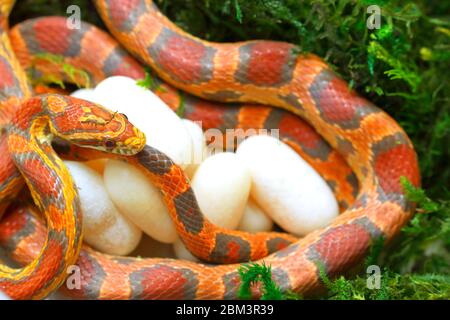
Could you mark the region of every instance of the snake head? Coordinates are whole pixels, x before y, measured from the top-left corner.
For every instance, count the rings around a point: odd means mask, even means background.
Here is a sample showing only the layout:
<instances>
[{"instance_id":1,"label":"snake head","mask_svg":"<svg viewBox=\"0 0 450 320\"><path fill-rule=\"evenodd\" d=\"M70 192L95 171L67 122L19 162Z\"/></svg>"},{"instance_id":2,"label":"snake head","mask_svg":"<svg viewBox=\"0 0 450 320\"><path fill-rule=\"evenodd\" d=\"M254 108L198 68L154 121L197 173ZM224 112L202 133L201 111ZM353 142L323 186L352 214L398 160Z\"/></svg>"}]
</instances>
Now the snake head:
<instances>
[{"instance_id":1,"label":"snake head","mask_svg":"<svg viewBox=\"0 0 450 320\"><path fill-rule=\"evenodd\" d=\"M91 148L102 151L123 155L133 155L138 153L144 148L146 141L144 133L131 124L125 115L111 111L101 105L72 97L53 94L44 96L43 95L44 103L50 111L51 116L52 130L54 135L78 146Z\"/></svg>"}]
</instances>

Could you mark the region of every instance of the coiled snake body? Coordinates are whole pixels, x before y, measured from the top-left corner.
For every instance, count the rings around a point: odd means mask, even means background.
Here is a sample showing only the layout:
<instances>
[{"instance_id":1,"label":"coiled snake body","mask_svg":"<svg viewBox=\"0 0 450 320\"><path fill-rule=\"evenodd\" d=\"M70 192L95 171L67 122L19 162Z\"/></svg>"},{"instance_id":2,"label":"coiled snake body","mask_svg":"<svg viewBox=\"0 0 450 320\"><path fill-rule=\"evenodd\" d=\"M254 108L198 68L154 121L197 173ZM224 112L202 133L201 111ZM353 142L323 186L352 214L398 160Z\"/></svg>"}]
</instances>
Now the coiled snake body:
<instances>
[{"instance_id":1,"label":"coiled snake body","mask_svg":"<svg viewBox=\"0 0 450 320\"><path fill-rule=\"evenodd\" d=\"M11 49L5 32L1 32L2 42L0 54L0 68L2 72L1 92L4 98L1 105L1 118L2 130L0 139L1 157L0 203L3 210L17 194L25 181L37 206L46 217L48 232L39 254L21 269L14 269L0 264L0 289L13 298L42 298L58 288L65 281L67 268L76 262L82 242L81 227L81 215L77 193L68 170L52 149L51 144L54 137L74 143L78 145L121 154L136 154L145 146L145 136L129 123L125 116L113 113L98 105L78 99L54 94L32 97L23 73Z\"/></svg>"},{"instance_id":2,"label":"coiled snake body","mask_svg":"<svg viewBox=\"0 0 450 320\"><path fill-rule=\"evenodd\" d=\"M396 122L385 113L350 90L345 82L337 77L321 59L313 55L299 55L292 44L268 41L256 41L228 44L219 44L202 41L183 32L162 15L150 0L98 0L94 3L110 31L130 53L156 71L158 75L173 86L200 97L223 102L259 103L289 110L291 114L265 107L251 105L225 106L189 97L186 110L187 117L204 121L205 126L280 127L282 138L304 156L318 171L329 175L342 209L346 209L329 227L312 233L285 248L269 255L263 260L271 265L274 279L283 290L308 293L320 286L318 269L321 264L329 275L335 275L355 265L364 255L375 237L383 236L389 241L411 216L414 206L405 198L399 177L404 176L415 185L420 185L416 155L408 137ZM80 289L70 290L69 294L86 298L119 299L186 298L236 298L239 281L238 264L212 265L167 259L142 259L106 256L86 247L81 251L77 264L81 268L82 284ZM256 259L287 245L293 238L279 234L248 234L220 229L210 224L199 211L193 193L180 169L156 150L147 147L139 155L123 159L140 167L163 191L166 203L186 246L196 255L207 261L231 263ZM18 58L25 67L30 67L33 55L44 52L61 55L70 63L87 71L93 82L114 74L142 77L142 68L109 37L86 23L81 30L71 31L57 18L44 18L23 23L11 31L10 36ZM44 239L42 225L29 213L35 209L22 207L5 217L0 224L0 242L7 244L15 259L25 264L38 254L37 249ZM177 107L179 93L168 85L161 84L166 90L155 91L173 108ZM62 155L81 159L105 156L86 149L59 150ZM50 65L41 64L37 70L59 73ZM309 123L314 129L292 114L298 115ZM64 35L51 38L52 32ZM258 288L252 293L258 297ZM322 141L317 132L329 143ZM343 161L344 157L353 173Z\"/></svg>"}]
</instances>

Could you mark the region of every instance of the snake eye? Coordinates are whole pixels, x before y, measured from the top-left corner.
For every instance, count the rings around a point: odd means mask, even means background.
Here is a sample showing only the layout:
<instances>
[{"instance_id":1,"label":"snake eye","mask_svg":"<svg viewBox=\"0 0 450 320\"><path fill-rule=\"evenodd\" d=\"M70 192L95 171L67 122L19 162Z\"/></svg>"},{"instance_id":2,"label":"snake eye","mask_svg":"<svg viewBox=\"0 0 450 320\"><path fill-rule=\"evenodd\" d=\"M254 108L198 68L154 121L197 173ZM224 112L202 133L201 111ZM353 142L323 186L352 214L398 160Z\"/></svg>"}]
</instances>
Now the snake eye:
<instances>
[{"instance_id":1,"label":"snake eye","mask_svg":"<svg viewBox=\"0 0 450 320\"><path fill-rule=\"evenodd\" d=\"M105 141L105 147L109 149L111 149L115 147L116 145L115 141L113 140L108 139L108 140Z\"/></svg>"}]
</instances>

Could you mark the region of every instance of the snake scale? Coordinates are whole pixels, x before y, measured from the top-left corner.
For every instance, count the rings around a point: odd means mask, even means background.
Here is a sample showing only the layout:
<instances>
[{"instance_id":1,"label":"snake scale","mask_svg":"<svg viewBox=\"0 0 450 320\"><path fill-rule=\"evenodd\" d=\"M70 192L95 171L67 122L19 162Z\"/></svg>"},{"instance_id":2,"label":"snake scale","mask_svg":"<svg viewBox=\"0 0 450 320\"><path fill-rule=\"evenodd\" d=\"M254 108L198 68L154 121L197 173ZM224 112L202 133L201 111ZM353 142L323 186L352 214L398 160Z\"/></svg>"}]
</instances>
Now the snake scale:
<instances>
[{"instance_id":1,"label":"snake scale","mask_svg":"<svg viewBox=\"0 0 450 320\"><path fill-rule=\"evenodd\" d=\"M180 104L180 89L193 95L186 95L185 117L203 122L205 128L280 128L280 136L326 178L336 194L343 212L329 227L313 232L282 249L295 239L283 234L249 234L217 228L205 219L198 208L194 195L181 170L162 154L147 146L135 156L126 157L66 144L57 149L60 156L80 160L98 157L118 157L139 167L163 192L165 200L178 231L189 250L204 260L229 264L207 264L169 259L117 257L105 255L85 246L81 249L77 263L81 270L81 288L67 291L71 296L94 299L236 299L240 281L237 263L262 258L271 265L274 280L282 289L308 294L320 287L319 265L331 276L344 272L355 265L364 257L374 238L382 236L389 241L411 217L414 207L405 197L399 178L404 176L417 186L420 182L417 158L410 140L398 124L384 112L349 89L347 84L335 75L324 61L311 54L300 54L293 44L269 41L253 41L238 43L210 43L194 37L181 30L162 15L150 0L95 0L97 9L112 35L140 62L151 67L163 81L154 91L175 110ZM40 18L21 23L9 33L17 58L25 68L35 67L36 72L61 74L61 67L35 59L38 53L50 53L64 56L64 61L86 71L94 84L109 75L126 75L135 78L143 77L143 68L108 35L86 23L78 30L66 29L63 18ZM10 207L0 224L0 243L6 247L16 261L26 265L43 255L40 250L46 239L45 228L37 217L35 207L24 205ZM31 289L20 297L40 297L52 291L49 287L37 295ZM9 69L24 77L16 61ZM48 95L30 101L54 97L67 101L67 97ZM2 113L9 114L10 103L6 103ZM258 297L260 288L254 288L253 295ZM51 230L51 221L47 218L47 229ZM24 95L8 94L22 99ZM15 136L7 130L6 137Z\"/></svg>"}]
</instances>

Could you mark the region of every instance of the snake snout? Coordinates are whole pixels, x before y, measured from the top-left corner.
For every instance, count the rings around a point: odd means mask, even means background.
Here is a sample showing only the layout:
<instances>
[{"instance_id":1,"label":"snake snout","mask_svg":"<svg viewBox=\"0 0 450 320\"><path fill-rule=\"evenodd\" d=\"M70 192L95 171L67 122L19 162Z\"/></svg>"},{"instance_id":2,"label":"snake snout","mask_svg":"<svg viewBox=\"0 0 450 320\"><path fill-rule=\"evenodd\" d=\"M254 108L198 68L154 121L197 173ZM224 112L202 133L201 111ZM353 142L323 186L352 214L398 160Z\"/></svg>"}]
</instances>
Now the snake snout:
<instances>
[{"instance_id":1,"label":"snake snout","mask_svg":"<svg viewBox=\"0 0 450 320\"><path fill-rule=\"evenodd\" d=\"M133 134L126 138L124 142L122 143L117 144L116 149L111 152L116 153L123 155L133 155L138 153L145 147L146 143L146 138L144 133L135 127L133 127Z\"/></svg>"}]
</instances>

